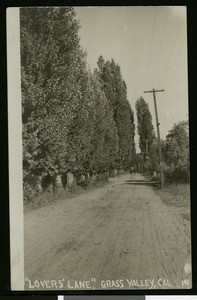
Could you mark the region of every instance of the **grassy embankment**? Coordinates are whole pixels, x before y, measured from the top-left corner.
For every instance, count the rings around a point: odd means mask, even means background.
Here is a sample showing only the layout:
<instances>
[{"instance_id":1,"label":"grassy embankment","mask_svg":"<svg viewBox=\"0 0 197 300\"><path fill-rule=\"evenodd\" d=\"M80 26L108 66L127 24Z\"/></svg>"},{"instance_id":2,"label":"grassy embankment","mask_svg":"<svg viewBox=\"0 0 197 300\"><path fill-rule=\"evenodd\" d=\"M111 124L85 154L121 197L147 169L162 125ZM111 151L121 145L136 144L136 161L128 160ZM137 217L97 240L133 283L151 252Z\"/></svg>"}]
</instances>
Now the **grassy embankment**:
<instances>
[{"instance_id":1,"label":"grassy embankment","mask_svg":"<svg viewBox=\"0 0 197 300\"><path fill-rule=\"evenodd\" d=\"M189 183L181 184L183 183L173 183L171 184L166 184L162 190L157 190L157 191L165 205L170 207L175 213L178 213L183 220L184 225L189 229L190 225L190 187Z\"/></svg>"},{"instance_id":2,"label":"grassy embankment","mask_svg":"<svg viewBox=\"0 0 197 300\"><path fill-rule=\"evenodd\" d=\"M85 188L81 186L77 185L75 187L72 191L67 189L61 190L63 191L53 193L48 191L41 193L34 198L30 201L25 203L24 207L25 211L27 211L33 209L37 209L41 207L49 205L53 205L55 202L64 200L76 197L78 195L92 191L94 189L100 188L106 185L108 185L109 181L109 177L107 180L102 178L98 180L93 183L89 183Z\"/></svg>"}]
</instances>

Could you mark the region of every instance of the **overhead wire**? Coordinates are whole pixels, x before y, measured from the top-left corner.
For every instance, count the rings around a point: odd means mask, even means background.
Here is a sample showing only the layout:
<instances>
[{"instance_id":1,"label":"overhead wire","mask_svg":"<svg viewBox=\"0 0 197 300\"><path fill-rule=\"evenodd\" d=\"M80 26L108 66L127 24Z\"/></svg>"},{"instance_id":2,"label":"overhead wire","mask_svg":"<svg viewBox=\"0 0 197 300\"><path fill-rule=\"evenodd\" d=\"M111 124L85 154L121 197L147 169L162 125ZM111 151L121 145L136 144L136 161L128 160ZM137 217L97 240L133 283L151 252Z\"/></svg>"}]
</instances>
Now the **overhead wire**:
<instances>
[{"instance_id":1,"label":"overhead wire","mask_svg":"<svg viewBox=\"0 0 197 300\"><path fill-rule=\"evenodd\" d=\"M165 31L166 33L166 27L167 21L169 17L169 10L168 13L167 12L166 17L163 23L162 31L161 36L160 42L157 53L158 53L156 57L158 58L156 59L155 60L155 70L156 70L158 71L158 64L160 55L161 47L163 45L164 35ZM151 83L152 84L157 78L156 78L152 80ZM157 72L155 71L155 74L157 74Z\"/></svg>"},{"instance_id":2,"label":"overhead wire","mask_svg":"<svg viewBox=\"0 0 197 300\"><path fill-rule=\"evenodd\" d=\"M173 61L173 62L170 69L168 73L168 74L169 75L164 77L163 85L165 86L165 85L167 81L170 77L173 71L176 64L177 64L177 60L179 59L181 53L181 49L183 45L180 43L180 44L176 52L177 52L177 54L174 60Z\"/></svg>"},{"instance_id":3,"label":"overhead wire","mask_svg":"<svg viewBox=\"0 0 197 300\"><path fill-rule=\"evenodd\" d=\"M156 17L156 12L157 14L156 8L157 8L155 5L154 18L152 29L151 40L149 53L147 61L147 69L146 74L145 81L147 84L148 74L149 76L150 63L152 48L153 41L155 29Z\"/></svg>"},{"instance_id":4,"label":"overhead wire","mask_svg":"<svg viewBox=\"0 0 197 300\"><path fill-rule=\"evenodd\" d=\"M180 31L181 28L183 23L182 21L182 19L177 27L177 29L174 41L172 45L172 47L170 51L167 59L166 64L161 74L158 79L161 81L161 80L165 75L166 77L166 70L168 69L169 63L171 59L172 55L174 51L175 46L177 42Z\"/></svg>"},{"instance_id":5,"label":"overhead wire","mask_svg":"<svg viewBox=\"0 0 197 300\"><path fill-rule=\"evenodd\" d=\"M147 78L148 68L148 64L147 62L145 68L144 73L140 72L139 72L135 75L139 75L137 77L137 81L138 83L135 88L136 91L135 91L134 95L135 99L139 99L140 97L141 92L138 91L139 87L142 87L145 83ZM147 50L146 53L148 52L150 56L150 54L152 46L153 33L153 29L155 25L155 11L154 13L154 19L151 28L151 41L149 45L149 53ZM141 23L141 28L143 34L145 32L147 28L147 24L144 22ZM140 52L138 52L138 55L137 60L140 61ZM148 59L147 60L148 62Z\"/></svg>"}]
</instances>

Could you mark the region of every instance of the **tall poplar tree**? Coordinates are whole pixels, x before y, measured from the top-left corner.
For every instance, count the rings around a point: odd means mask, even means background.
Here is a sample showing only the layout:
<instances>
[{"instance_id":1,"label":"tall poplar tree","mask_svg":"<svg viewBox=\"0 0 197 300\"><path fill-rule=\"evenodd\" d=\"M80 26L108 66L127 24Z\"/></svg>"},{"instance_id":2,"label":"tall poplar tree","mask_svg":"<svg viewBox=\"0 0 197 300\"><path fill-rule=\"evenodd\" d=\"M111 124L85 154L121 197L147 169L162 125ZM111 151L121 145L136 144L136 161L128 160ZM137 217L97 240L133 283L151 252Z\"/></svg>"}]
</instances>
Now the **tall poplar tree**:
<instances>
[{"instance_id":1,"label":"tall poplar tree","mask_svg":"<svg viewBox=\"0 0 197 300\"><path fill-rule=\"evenodd\" d=\"M97 63L98 67L96 71L99 75L103 90L108 100L113 116L116 126L118 134L119 150L117 160L117 166L120 168L126 168L132 165L133 163L135 147L134 138L135 132L134 115L128 100L127 97L127 89L126 84L122 77L120 66L112 59L111 61L105 61L102 56L100 56Z\"/></svg>"},{"instance_id":2,"label":"tall poplar tree","mask_svg":"<svg viewBox=\"0 0 197 300\"><path fill-rule=\"evenodd\" d=\"M88 75L86 68L86 58L85 54L80 46L78 34L79 25L73 8L67 7L63 8L21 8L20 12L21 30L21 70L22 76L23 140L23 163L25 171L40 175L45 173L50 175L59 174L68 170L77 168L87 153L91 137L91 120L88 115L92 105L88 105L91 100L86 96Z\"/></svg>"},{"instance_id":3,"label":"tall poplar tree","mask_svg":"<svg viewBox=\"0 0 197 300\"><path fill-rule=\"evenodd\" d=\"M151 156L151 153L154 142L156 138L155 135L154 128L152 122L152 116L149 109L148 103L146 103L144 99L141 97L136 101L135 108L136 106L137 118L138 122L137 129L139 137L139 147L141 151L141 152L146 153L146 141L148 144L148 148L149 156Z\"/></svg>"}]
</instances>

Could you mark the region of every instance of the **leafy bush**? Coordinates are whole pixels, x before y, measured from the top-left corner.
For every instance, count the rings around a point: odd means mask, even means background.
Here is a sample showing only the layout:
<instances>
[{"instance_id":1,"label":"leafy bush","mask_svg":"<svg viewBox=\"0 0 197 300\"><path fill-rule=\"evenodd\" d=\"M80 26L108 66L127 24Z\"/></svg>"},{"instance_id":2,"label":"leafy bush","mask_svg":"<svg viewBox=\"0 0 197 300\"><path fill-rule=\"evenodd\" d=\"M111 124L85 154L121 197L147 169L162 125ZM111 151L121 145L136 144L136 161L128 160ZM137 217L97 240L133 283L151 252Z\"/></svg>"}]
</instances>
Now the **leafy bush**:
<instances>
[{"instance_id":1,"label":"leafy bush","mask_svg":"<svg viewBox=\"0 0 197 300\"><path fill-rule=\"evenodd\" d=\"M190 178L188 169L177 169L173 171L171 171L168 169L164 171L165 181L168 182L178 182L185 183L189 182Z\"/></svg>"},{"instance_id":2,"label":"leafy bush","mask_svg":"<svg viewBox=\"0 0 197 300\"><path fill-rule=\"evenodd\" d=\"M36 188L32 185L26 182L24 182L23 185L23 193L24 205L28 204L28 203L32 202L32 201L38 194L38 189Z\"/></svg>"},{"instance_id":3,"label":"leafy bush","mask_svg":"<svg viewBox=\"0 0 197 300\"><path fill-rule=\"evenodd\" d=\"M183 182L181 183L189 182L189 130L187 121L183 121L175 124L169 132L166 138L165 144L163 148L163 153L165 165L164 171L165 175L167 181L174 182Z\"/></svg>"}]
</instances>

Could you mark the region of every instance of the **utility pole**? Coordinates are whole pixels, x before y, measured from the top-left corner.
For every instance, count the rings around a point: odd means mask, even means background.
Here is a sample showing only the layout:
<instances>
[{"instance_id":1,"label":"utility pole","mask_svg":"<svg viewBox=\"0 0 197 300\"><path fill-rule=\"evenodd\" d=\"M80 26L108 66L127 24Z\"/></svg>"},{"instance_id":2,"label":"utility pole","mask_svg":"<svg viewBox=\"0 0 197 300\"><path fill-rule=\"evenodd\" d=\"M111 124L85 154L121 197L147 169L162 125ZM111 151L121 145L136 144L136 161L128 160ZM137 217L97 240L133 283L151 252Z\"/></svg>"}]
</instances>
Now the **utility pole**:
<instances>
[{"instance_id":1,"label":"utility pole","mask_svg":"<svg viewBox=\"0 0 197 300\"><path fill-rule=\"evenodd\" d=\"M148 139L146 139L146 155L145 159L146 163L146 170L148 174L149 168L149 158L148 154L149 156L148 149Z\"/></svg>"},{"instance_id":2,"label":"utility pole","mask_svg":"<svg viewBox=\"0 0 197 300\"><path fill-rule=\"evenodd\" d=\"M135 146L135 142L133 142L132 145L133 149L132 147L133 153L133 164L135 171L136 169L136 153Z\"/></svg>"},{"instance_id":3,"label":"utility pole","mask_svg":"<svg viewBox=\"0 0 197 300\"><path fill-rule=\"evenodd\" d=\"M141 151L141 159L142 169L142 173L144 173L144 162L145 152L143 151Z\"/></svg>"},{"instance_id":4,"label":"utility pole","mask_svg":"<svg viewBox=\"0 0 197 300\"><path fill-rule=\"evenodd\" d=\"M145 162L146 170L148 173L149 165L148 167L149 162L148 151L148 139L146 139L142 141L145 142L145 150L147 151L144 152L145 156Z\"/></svg>"},{"instance_id":5,"label":"utility pole","mask_svg":"<svg viewBox=\"0 0 197 300\"><path fill-rule=\"evenodd\" d=\"M153 93L154 105L155 109L156 123L157 132L158 140L159 156L160 172L161 188L163 188L164 180L163 164L162 153L160 137L160 131L159 126L160 124L158 119L158 115L156 99L156 93L159 92L164 92L164 90L163 89L159 90L156 90L155 89L148 91L144 91L144 93Z\"/></svg>"}]
</instances>

